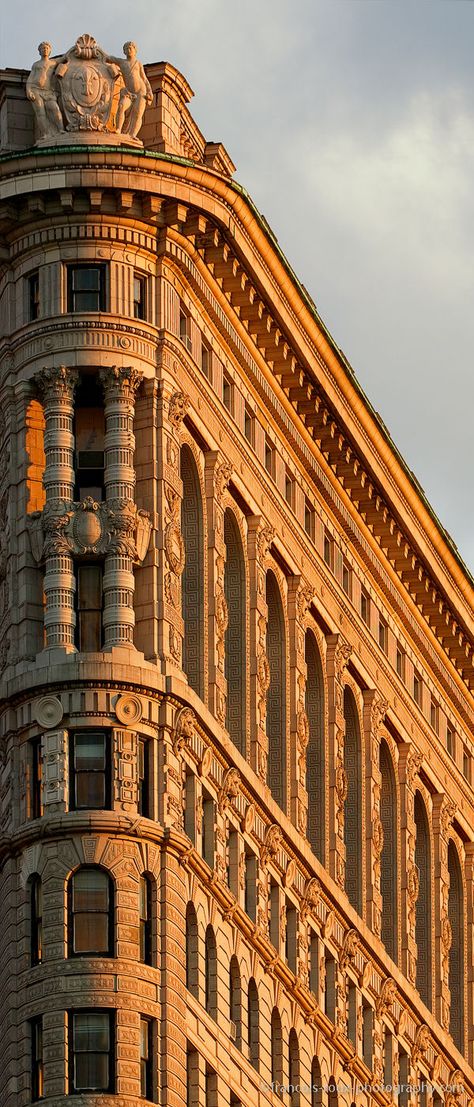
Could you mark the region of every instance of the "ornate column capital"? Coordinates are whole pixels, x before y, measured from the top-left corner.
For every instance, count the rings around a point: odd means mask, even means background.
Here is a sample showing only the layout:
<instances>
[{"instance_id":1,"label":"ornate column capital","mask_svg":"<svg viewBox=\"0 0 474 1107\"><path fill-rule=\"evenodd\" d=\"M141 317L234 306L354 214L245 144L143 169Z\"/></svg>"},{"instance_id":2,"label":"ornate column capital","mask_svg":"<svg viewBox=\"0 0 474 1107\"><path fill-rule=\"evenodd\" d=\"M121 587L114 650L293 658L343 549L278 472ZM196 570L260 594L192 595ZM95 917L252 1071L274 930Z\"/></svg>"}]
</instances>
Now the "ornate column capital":
<instances>
[{"instance_id":1,"label":"ornate column capital","mask_svg":"<svg viewBox=\"0 0 474 1107\"><path fill-rule=\"evenodd\" d=\"M143 373L133 367L125 367L111 366L100 369L99 376L103 388L106 401L114 398L121 399L127 399L133 402L137 391L143 379Z\"/></svg>"},{"instance_id":2,"label":"ornate column capital","mask_svg":"<svg viewBox=\"0 0 474 1107\"><path fill-rule=\"evenodd\" d=\"M36 374L35 379L40 393L44 401L53 400L72 400L79 377L77 369L67 366L62 365L55 367L45 367Z\"/></svg>"}]
</instances>

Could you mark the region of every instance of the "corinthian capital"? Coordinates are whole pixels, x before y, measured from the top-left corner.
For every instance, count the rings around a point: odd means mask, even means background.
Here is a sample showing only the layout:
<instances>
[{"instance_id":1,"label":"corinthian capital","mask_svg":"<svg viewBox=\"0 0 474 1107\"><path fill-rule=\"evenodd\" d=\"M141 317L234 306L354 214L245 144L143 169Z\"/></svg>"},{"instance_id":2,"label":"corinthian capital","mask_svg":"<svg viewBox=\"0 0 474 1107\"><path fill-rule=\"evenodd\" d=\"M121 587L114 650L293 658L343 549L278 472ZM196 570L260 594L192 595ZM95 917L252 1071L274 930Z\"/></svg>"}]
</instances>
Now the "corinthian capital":
<instances>
[{"instance_id":1,"label":"corinthian capital","mask_svg":"<svg viewBox=\"0 0 474 1107\"><path fill-rule=\"evenodd\" d=\"M112 366L101 369L99 374L106 400L117 398L127 399L132 402L143 378L143 373L133 367L124 367Z\"/></svg>"},{"instance_id":2,"label":"corinthian capital","mask_svg":"<svg viewBox=\"0 0 474 1107\"><path fill-rule=\"evenodd\" d=\"M78 382L78 371L73 368L62 365L57 367L45 367L36 374L35 379L44 403L60 400L65 401L72 401L75 389Z\"/></svg>"}]
</instances>

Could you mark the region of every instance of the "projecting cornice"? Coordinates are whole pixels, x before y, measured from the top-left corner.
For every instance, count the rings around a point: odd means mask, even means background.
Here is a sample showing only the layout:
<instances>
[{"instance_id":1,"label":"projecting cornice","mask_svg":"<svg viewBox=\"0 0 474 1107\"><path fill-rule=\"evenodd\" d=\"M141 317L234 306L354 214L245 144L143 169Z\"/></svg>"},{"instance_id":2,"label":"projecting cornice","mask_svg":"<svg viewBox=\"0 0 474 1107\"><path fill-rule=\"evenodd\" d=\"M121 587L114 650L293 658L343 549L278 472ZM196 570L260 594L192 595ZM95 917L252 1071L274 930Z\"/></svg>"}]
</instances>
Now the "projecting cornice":
<instances>
[{"instance_id":1,"label":"projecting cornice","mask_svg":"<svg viewBox=\"0 0 474 1107\"><path fill-rule=\"evenodd\" d=\"M278 247L276 239L241 188L217 172L169 155L109 149L41 151L0 159L0 225L5 249L33 220L37 226L52 217L54 204L73 221L76 194L81 193L80 220L84 219L84 196L89 196L90 218L108 213L162 227L167 226L191 243L225 300L227 310L234 315L265 362L275 382L347 496L464 681L473 687L474 591L471 578L415 480L365 396L349 366Z\"/></svg>"}]
</instances>

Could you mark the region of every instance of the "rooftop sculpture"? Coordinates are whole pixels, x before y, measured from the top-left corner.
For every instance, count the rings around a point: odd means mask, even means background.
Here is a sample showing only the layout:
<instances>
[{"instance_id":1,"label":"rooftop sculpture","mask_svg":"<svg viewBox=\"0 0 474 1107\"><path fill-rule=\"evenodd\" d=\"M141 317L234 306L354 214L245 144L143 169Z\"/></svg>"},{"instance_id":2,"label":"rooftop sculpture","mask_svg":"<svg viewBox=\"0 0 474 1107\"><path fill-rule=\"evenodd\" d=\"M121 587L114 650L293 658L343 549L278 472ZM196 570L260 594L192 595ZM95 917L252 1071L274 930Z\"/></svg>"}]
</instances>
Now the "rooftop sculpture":
<instances>
[{"instance_id":1,"label":"rooftop sculpture","mask_svg":"<svg viewBox=\"0 0 474 1107\"><path fill-rule=\"evenodd\" d=\"M51 57L51 45L45 41L38 46L40 60L34 63L27 81L27 95L33 106L37 130L36 146L44 146L77 143L123 144L143 146L137 136L141 126L146 105L152 102L152 91L143 67L137 56L137 47L132 41L124 44L124 58L109 57L92 36L85 34L78 38L74 46L61 56Z\"/></svg>"}]
</instances>

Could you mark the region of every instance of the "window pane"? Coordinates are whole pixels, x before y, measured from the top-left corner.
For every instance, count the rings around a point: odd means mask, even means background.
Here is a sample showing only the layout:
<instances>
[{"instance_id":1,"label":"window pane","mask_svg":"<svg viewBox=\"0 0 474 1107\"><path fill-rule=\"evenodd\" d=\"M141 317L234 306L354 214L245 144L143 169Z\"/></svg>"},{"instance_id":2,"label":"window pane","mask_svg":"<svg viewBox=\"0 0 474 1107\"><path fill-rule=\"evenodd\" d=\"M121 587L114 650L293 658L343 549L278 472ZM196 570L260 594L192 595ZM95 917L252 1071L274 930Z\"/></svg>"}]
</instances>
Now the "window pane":
<instances>
[{"instance_id":1,"label":"window pane","mask_svg":"<svg viewBox=\"0 0 474 1107\"><path fill-rule=\"evenodd\" d=\"M73 911L107 911L109 899L108 891L109 885L107 874L97 870L86 870L78 871L73 878Z\"/></svg>"},{"instance_id":2,"label":"window pane","mask_svg":"<svg viewBox=\"0 0 474 1107\"><path fill-rule=\"evenodd\" d=\"M105 769L105 735L91 733L93 734L75 734L75 766L78 771L93 770L99 771Z\"/></svg>"},{"instance_id":3,"label":"window pane","mask_svg":"<svg viewBox=\"0 0 474 1107\"><path fill-rule=\"evenodd\" d=\"M105 804L106 797L105 792L105 775L102 773L93 773L81 772L76 774L76 803L78 807L103 808Z\"/></svg>"},{"instance_id":4,"label":"window pane","mask_svg":"<svg viewBox=\"0 0 474 1107\"><path fill-rule=\"evenodd\" d=\"M109 1086L109 1059L108 1054L80 1053L75 1056L74 1063L74 1086L75 1090L107 1090Z\"/></svg>"},{"instance_id":5,"label":"window pane","mask_svg":"<svg viewBox=\"0 0 474 1107\"><path fill-rule=\"evenodd\" d=\"M82 267L74 268L72 272L72 285L74 290L99 290L100 286L100 279L101 271L97 266L92 268Z\"/></svg>"},{"instance_id":6,"label":"window pane","mask_svg":"<svg viewBox=\"0 0 474 1107\"><path fill-rule=\"evenodd\" d=\"M78 626L79 634L79 648L80 652L96 653L101 651L102 637L102 614L100 610L96 611L79 612ZM81 492L85 495L96 492L96 489L82 489Z\"/></svg>"},{"instance_id":7,"label":"window pane","mask_svg":"<svg viewBox=\"0 0 474 1107\"><path fill-rule=\"evenodd\" d=\"M79 1012L74 1014L74 1052L89 1051L109 1051L110 1032L109 1012L92 1011L94 1012Z\"/></svg>"},{"instance_id":8,"label":"window pane","mask_svg":"<svg viewBox=\"0 0 474 1107\"><path fill-rule=\"evenodd\" d=\"M108 925L108 915L81 913L74 918L74 931L73 948L75 953L108 953L109 948Z\"/></svg>"}]
</instances>

